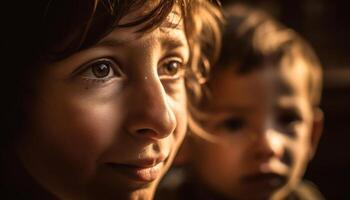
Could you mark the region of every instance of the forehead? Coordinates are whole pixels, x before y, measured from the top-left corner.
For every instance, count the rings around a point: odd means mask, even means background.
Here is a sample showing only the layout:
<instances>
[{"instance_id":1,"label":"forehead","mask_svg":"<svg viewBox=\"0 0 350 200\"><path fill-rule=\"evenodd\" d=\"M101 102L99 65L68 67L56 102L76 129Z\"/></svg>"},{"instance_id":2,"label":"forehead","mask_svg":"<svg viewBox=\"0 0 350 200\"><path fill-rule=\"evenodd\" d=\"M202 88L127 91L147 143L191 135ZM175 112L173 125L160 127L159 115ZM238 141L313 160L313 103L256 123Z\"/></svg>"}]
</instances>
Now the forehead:
<instances>
[{"instance_id":1,"label":"forehead","mask_svg":"<svg viewBox=\"0 0 350 200\"><path fill-rule=\"evenodd\" d=\"M308 81L308 77L309 72L308 68L308 64L301 59L296 59L291 63L282 63L280 67L274 69L270 69L271 79L272 84L275 84L275 88L276 92L279 96L295 96L308 98L308 88L309 86Z\"/></svg>"},{"instance_id":2,"label":"forehead","mask_svg":"<svg viewBox=\"0 0 350 200\"><path fill-rule=\"evenodd\" d=\"M222 68L213 72L209 81L208 84L210 92L210 97L209 101L204 102L206 108L210 110L225 110L229 108L236 109L239 107L246 107L253 108L257 103L257 97L261 98L265 94L264 87L262 84L266 84L261 74L257 73L251 73L243 75L239 75L234 72L230 66L226 68Z\"/></svg>"},{"instance_id":3,"label":"forehead","mask_svg":"<svg viewBox=\"0 0 350 200\"><path fill-rule=\"evenodd\" d=\"M178 7L175 6L173 9L165 19L160 25L160 26L154 29L143 31L139 30L143 28L144 24L140 24L136 26L126 27L118 27L110 34L101 41L102 43L106 41L113 40L116 45L116 43L122 45L137 40L144 38L150 35L153 37L158 37L169 38L173 40L187 40L184 29L183 21ZM141 8L132 12L128 14L119 21L119 25L127 24L136 21L144 16L145 10Z\"/></svg>"},{"instance_id":4,"label":"forehead","mask_svg":"<svg viewBox=\"0 0 350 200\"><path fill-rule=\"evenodd\" d=\"M262 105L273 105L278 107L291 106L302 102L302 104L309 103L308 86L308 70L305 62L301 60L297 60L290 65L283 65L279 67L271 66L264 67L246 74L238 74L233 71L233 67L222 68L213 72L212 77L209 82L209 86L211 94L211 99L209 103L209 107L214 107L210 109L225 109L228 107L244 107L254 109Z\"/></svg>"},{"instance_id":5,"label":"forehead","mask_svg":"<svg viewBox=\"0 0 350 200\"><path fill-rule=\"evenodd\" d=\"M141 19L144 19L146 15L150 14L157 5L157 4L153 2L150 3L145 3L142 7L138 7L127 14L119 21L117 25L123 25L133 23ZM175 4L170 13L166 16L164 20L161 24L160 27L177 28L183 28L182 13L182 12L179 6ZM142 24L138 24L140 25L133 27L137 30L143 29L144 23ZM149 23L146 19L145 23Z\"/></svg>"}]
</instances>

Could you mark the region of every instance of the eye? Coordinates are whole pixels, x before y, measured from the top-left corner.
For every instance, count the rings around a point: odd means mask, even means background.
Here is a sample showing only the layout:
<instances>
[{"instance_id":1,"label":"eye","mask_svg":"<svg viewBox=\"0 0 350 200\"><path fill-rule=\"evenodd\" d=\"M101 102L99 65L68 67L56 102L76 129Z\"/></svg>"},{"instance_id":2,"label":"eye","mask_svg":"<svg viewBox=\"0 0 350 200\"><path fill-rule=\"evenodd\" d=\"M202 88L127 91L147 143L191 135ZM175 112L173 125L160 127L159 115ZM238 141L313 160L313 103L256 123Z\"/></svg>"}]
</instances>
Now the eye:
<instances>
[{"instance_id":1,"label":"eye","mask_svg":"<svg viewBox=\"0 0 350 200\"><path fill-rule=\"evenodd\" d=\"M158 75L163 79L177 79L183 77L185 69L185 65L179 60L173 59L171 60L165 61L165 62L161 64L161 65L158 69Z\"/></svg>"},{"instance_id":2,"label":"eye","mask_svg":"<svg viewBox=\"0 0 350 200\"><path fill-rule=\"evenodd\" d=\"M297 126L296 125L300 124L303 120L300 114L292 112L289 112L285 113L281 113L277 118L278 127L280 128L281 133L283 133L291 137L295 137L297 133L297 129L296 131Z\"/></svg>"},{"instance_id":3,"label":"eye","mask_svg":"<svg viewBox=\"0 0 350 200\"><path fill-rule=\"evenodd\" d=\"M116 63L116 62L111 59L107 58L103 58L103 59L96 60L91 62L84 65L83 70L80 71L82 72L78 72L80 77L85 80L90 81L100 81L105 82L112 79L116 78L120 78L124 76L120 68Z\"/></svg>"},{"instance_id":4,"label":"eye","mask_svg":"<svg viewBox=\"0 0 350 200\"><path fill-rule=\"evenodd\" d=\"M278 116L278 122L281 126L286 127L286 126L295 125L297 123L301 122L302 120L301 116L297 113L283 113Z\"/></svg>"},{"instance_id":5,"label":"eye","mask_svg":"<svg viewBox=\"0 0 350 200\"><path fill-rule=\"evenodd\" d=\"M230 118L226 120L222 123L222 127L230 132L234 133L234 131L238 131L244 128L245 124L245 122L243 118L237 117L234 117Z\"/></svg>"}]
</instances>

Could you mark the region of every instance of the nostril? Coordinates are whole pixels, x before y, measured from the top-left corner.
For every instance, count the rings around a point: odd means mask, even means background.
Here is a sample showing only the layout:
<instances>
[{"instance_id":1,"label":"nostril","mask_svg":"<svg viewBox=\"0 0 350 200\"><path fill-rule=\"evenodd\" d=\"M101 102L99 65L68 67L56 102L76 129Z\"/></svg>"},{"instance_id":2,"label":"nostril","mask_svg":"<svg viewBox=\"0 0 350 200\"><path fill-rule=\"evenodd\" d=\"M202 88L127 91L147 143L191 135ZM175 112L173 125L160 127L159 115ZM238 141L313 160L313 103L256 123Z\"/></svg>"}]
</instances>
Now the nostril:
<instances>
[{"instance_id":1,"label":"nostril","mask_svg":"<svg viewBox=\"0 0 350 200\"><path fill-rule=\"evenodd\" d=\"M157 131L156 129L148 128L144 128L136 130L136 134L141 137L153 138L154 139L159 139L164 137L162 133Z\"/></svg>"}]
</instances>

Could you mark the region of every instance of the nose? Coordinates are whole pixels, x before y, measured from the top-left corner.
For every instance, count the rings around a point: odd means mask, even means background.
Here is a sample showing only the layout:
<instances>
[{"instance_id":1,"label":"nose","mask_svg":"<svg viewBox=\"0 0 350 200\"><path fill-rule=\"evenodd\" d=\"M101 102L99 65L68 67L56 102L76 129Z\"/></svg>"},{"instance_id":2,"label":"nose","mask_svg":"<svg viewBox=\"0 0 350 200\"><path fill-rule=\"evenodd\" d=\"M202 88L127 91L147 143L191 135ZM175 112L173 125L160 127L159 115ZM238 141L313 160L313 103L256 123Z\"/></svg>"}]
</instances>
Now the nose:
<instances>
[{"instance_id":1,"label":"nose","mask_svg":"<svg viewBox=\"0 0 350 200\"><path fill-rule=\"evenodd\" d=\"M175 130L177 124L175 114L173 111L169 102L169 99L161 82L157 77L149 77L139 81L135 81L130 87L132 87L132 92L129 93L129 97L126 103L129 107L128 112L126 126L127 131L134 136L141 138L145 138L153 140L158 140L166 137L170 134Z\"/></svg>"},{"instance_id":2,"label":"nose","mask_svg":"<svg viewBox=\"0 0 350 200\"><path fill-rule=\"evenodd\" d=\"M274 157L280 159L282 159L285 150L284 149L284 144L283 139L278 131L277 131L272 128L267 128L264 130L256 135L256 140L253 145L253 147L255 150L255 158L261 161L266 161Z\"/></svg>"}]
</instances>

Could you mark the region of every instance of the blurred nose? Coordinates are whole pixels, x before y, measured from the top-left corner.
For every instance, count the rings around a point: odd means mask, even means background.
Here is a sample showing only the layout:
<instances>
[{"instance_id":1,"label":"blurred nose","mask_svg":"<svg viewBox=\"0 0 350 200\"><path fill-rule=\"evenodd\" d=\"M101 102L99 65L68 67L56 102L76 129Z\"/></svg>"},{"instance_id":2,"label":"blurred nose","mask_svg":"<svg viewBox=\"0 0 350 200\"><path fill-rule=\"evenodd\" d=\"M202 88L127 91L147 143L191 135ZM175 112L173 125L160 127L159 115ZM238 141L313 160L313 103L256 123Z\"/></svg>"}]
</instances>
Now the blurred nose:
<instances>
[{"instance_id":1,"label":"blurred nose","mask_svg":"<svg viewBox=\"0 0 350 200\"><path fill-rule=\"evenodd\" d=\"M266 161L274 157L280 159L283 157L284 151L284 146L283 139L278 131L277 131L272 128L266 128L260 132L256 137L256 141L254 143L253 147L255 150L255 155L256 159L263 161Z\"/></svg>"},{"instance_id":2,"label":"blurred nose","mask_svg":"<svg viewBox=\"0 0 350 200\"><path fill-rule=\"evenodd\" d=\"M126 103L129 107L128 112L126 127L127 131L134 136L143 138L147 138L153 140L158 140L166 137L174 131L177 123L176 121L175 114L172 109L169 103L169 99L161 82L157 76L153 77L149 76L135 82L129 87L133 87L132 91Z\"/></svg>"}]
</instances>

